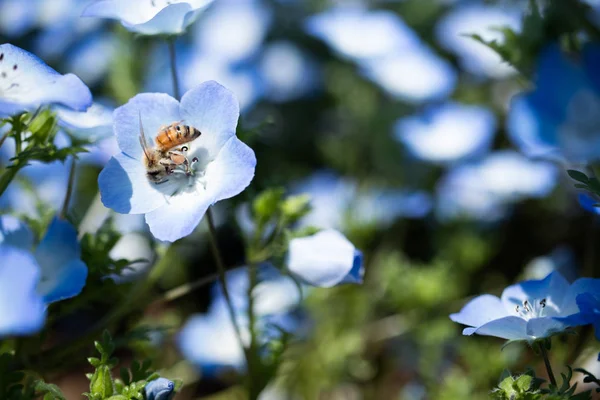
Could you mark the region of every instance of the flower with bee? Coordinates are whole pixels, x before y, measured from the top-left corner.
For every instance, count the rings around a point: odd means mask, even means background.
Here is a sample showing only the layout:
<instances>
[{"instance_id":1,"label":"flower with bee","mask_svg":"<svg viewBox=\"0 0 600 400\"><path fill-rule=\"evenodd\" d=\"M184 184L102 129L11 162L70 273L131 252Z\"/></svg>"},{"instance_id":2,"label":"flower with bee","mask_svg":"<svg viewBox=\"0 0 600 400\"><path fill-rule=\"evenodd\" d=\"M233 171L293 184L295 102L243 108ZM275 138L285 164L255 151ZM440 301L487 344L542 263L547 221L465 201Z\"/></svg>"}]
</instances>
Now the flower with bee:
<instances>
[{"instance_id":1,"label":"flower with bee","mask_svg":"<svg viewBox=\"0 0 600 400\"><path fill-rule=\"evenodd\" d=\"M256 159L253 151L236 137L235 132L239 115L239 105L232 92L212 80L202 84L184 94L180 103L169 95L158 93L148 93L138 94L127 103L115 110L113 128L121 153L113 156L99 176L99 187L104 205L119 213L128 214L145 214L145 219L153 235L159 240L174 241L191 233L198 224L210 205L238 194L248 186L254 175Z\"/></svg>"}]
</instances>

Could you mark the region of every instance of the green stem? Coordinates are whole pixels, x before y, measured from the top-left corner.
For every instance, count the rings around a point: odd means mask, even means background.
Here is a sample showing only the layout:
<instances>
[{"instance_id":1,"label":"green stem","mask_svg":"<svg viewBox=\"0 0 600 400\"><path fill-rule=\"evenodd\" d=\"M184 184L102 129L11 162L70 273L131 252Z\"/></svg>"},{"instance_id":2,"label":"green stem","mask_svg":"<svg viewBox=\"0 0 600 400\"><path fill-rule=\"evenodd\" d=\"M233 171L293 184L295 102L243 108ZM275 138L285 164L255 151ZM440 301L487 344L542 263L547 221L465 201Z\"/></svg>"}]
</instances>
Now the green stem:
<instances>
[{"instance_id":1,"label":"green stem","mask_svg":"<svg viewBox=\"0 0 600 400\"><path fill-rule=\"evenodd\" d=\"M544 361L547 372L551 383L554 387L558 387L557 384L549 359L547 351L545 345L546 344L542 342L540 343L539 344L539 348Z\"/></svg>"},{"instance_id":2,"label":"green stem","mask_svg":"<svg viewBox=\"0 0 600 400\"><path fill-rule=\"evenodd\" d=\"M217 243L217 236L211 208L209 207L206 213L206 217L209 230L209 242L214 259L218 269L219 280L222 287L224 296L233 326L240 345L244 352L249 369L250 367L250 359L245 345L243 341L240 327L238 323L227 285L226 278L226 271Z\"/></svg>"},{"instance_id":3,"label":"green stem","mask_svg":"<svg viewBox=\"0 0 600 400\"><path fill-rule=\"evenodd\" d=\"M172 39L168 39L168 44L170 59L171 71L173 87L174 96L178 101L180 98L180 91L177 70L176 57L175 38L170 38Z\"/></svg>"},{"instance_id":4,"label":"green stem","mask_svg":"<svg viewBox=\"0 0 600 400\"><path fill-rule=\"evenodd\" d=\"M76 163L76 159L74 155L73 157L69 174L68 182L65 197L60 215L60 217L64 219L67 214L74 186L75 171Z\"/></svg>"}]
</instances>

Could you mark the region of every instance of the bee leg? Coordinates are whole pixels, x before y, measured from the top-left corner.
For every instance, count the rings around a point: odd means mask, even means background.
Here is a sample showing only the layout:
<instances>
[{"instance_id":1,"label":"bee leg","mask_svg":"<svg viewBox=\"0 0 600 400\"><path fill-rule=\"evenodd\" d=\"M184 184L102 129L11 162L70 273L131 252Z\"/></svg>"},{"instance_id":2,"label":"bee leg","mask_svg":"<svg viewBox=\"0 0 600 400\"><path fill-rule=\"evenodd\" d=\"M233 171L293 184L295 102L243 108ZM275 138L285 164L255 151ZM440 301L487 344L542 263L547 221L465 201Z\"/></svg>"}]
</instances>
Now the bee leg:
<instances>
[{"instance_id":1,"label":"bee leg","mask_svg":"<svg viewBox=\"0 0 600 400\"><path fill-rule=\"evenodd\" d=\"M168 182L168 179L164 179L158 182L155 182L156 185L162 184Z\"/></svg>"}]
</instances>

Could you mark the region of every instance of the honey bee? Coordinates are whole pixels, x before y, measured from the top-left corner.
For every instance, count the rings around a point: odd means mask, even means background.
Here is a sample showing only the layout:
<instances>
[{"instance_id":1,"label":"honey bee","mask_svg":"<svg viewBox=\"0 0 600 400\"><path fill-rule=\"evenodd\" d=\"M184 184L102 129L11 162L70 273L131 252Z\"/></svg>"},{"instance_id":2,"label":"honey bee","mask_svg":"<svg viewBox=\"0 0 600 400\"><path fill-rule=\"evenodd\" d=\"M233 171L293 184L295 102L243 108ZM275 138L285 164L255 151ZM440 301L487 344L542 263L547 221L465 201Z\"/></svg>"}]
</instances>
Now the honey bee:
<instances>
[{"instance_id":1,"label":"honey bee","mask_svg":"<svg viewBox=\"0 0 600 400\"><path fill-rule=\"evenodd\" d=\"M141 119L141 112L139 119L140 129L140 133L139 140L143 150L144 154L143 160L146 171L147 178L153 183L158 184L168 181L167 177L176 171L177 167L183 166L185 174L189 176L192 175L189 162L185 154L189 148L186 144L196 139L201 135L200 131L192 126L181 124L182 121L175 122L167 126L162 127L155 139L155 146L151 146L148 142L145 135Z\"/></svg>"}]
</instances>

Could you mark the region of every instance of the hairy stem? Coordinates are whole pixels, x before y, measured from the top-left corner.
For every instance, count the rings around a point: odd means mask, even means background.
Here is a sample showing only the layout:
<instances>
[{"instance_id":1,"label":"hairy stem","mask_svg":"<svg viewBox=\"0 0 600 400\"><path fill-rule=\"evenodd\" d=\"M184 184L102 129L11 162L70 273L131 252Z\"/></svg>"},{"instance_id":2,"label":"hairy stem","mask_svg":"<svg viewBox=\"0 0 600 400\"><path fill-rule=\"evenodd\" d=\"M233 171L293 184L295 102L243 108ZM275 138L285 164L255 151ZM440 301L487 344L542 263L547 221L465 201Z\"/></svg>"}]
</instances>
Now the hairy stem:
<instances>
[{"instance_id":1,"label":"hairy stem","mask_svg":"<svg viewBox=\"0 0 600 400\"><path fill-rule=\"evenodd\" d=\"M546 348L544 343L539 343L539 348L542 356L544 360L545 365L551 384L555 387L557 387L557 383L551 366Z\"/></svg>"},{"instance_id":2,"label":"hairy stem","mask_svg":"<svg viewBox=\"0 0 600 400\"><path fill-rule=\"evenodd\" d=\"M74 187L76 160L75 156L73 156L69 173L68 182L65 197L60 215L60 217L64 219L66 217L68 210Z\"/></svg>"}]
</instances>

